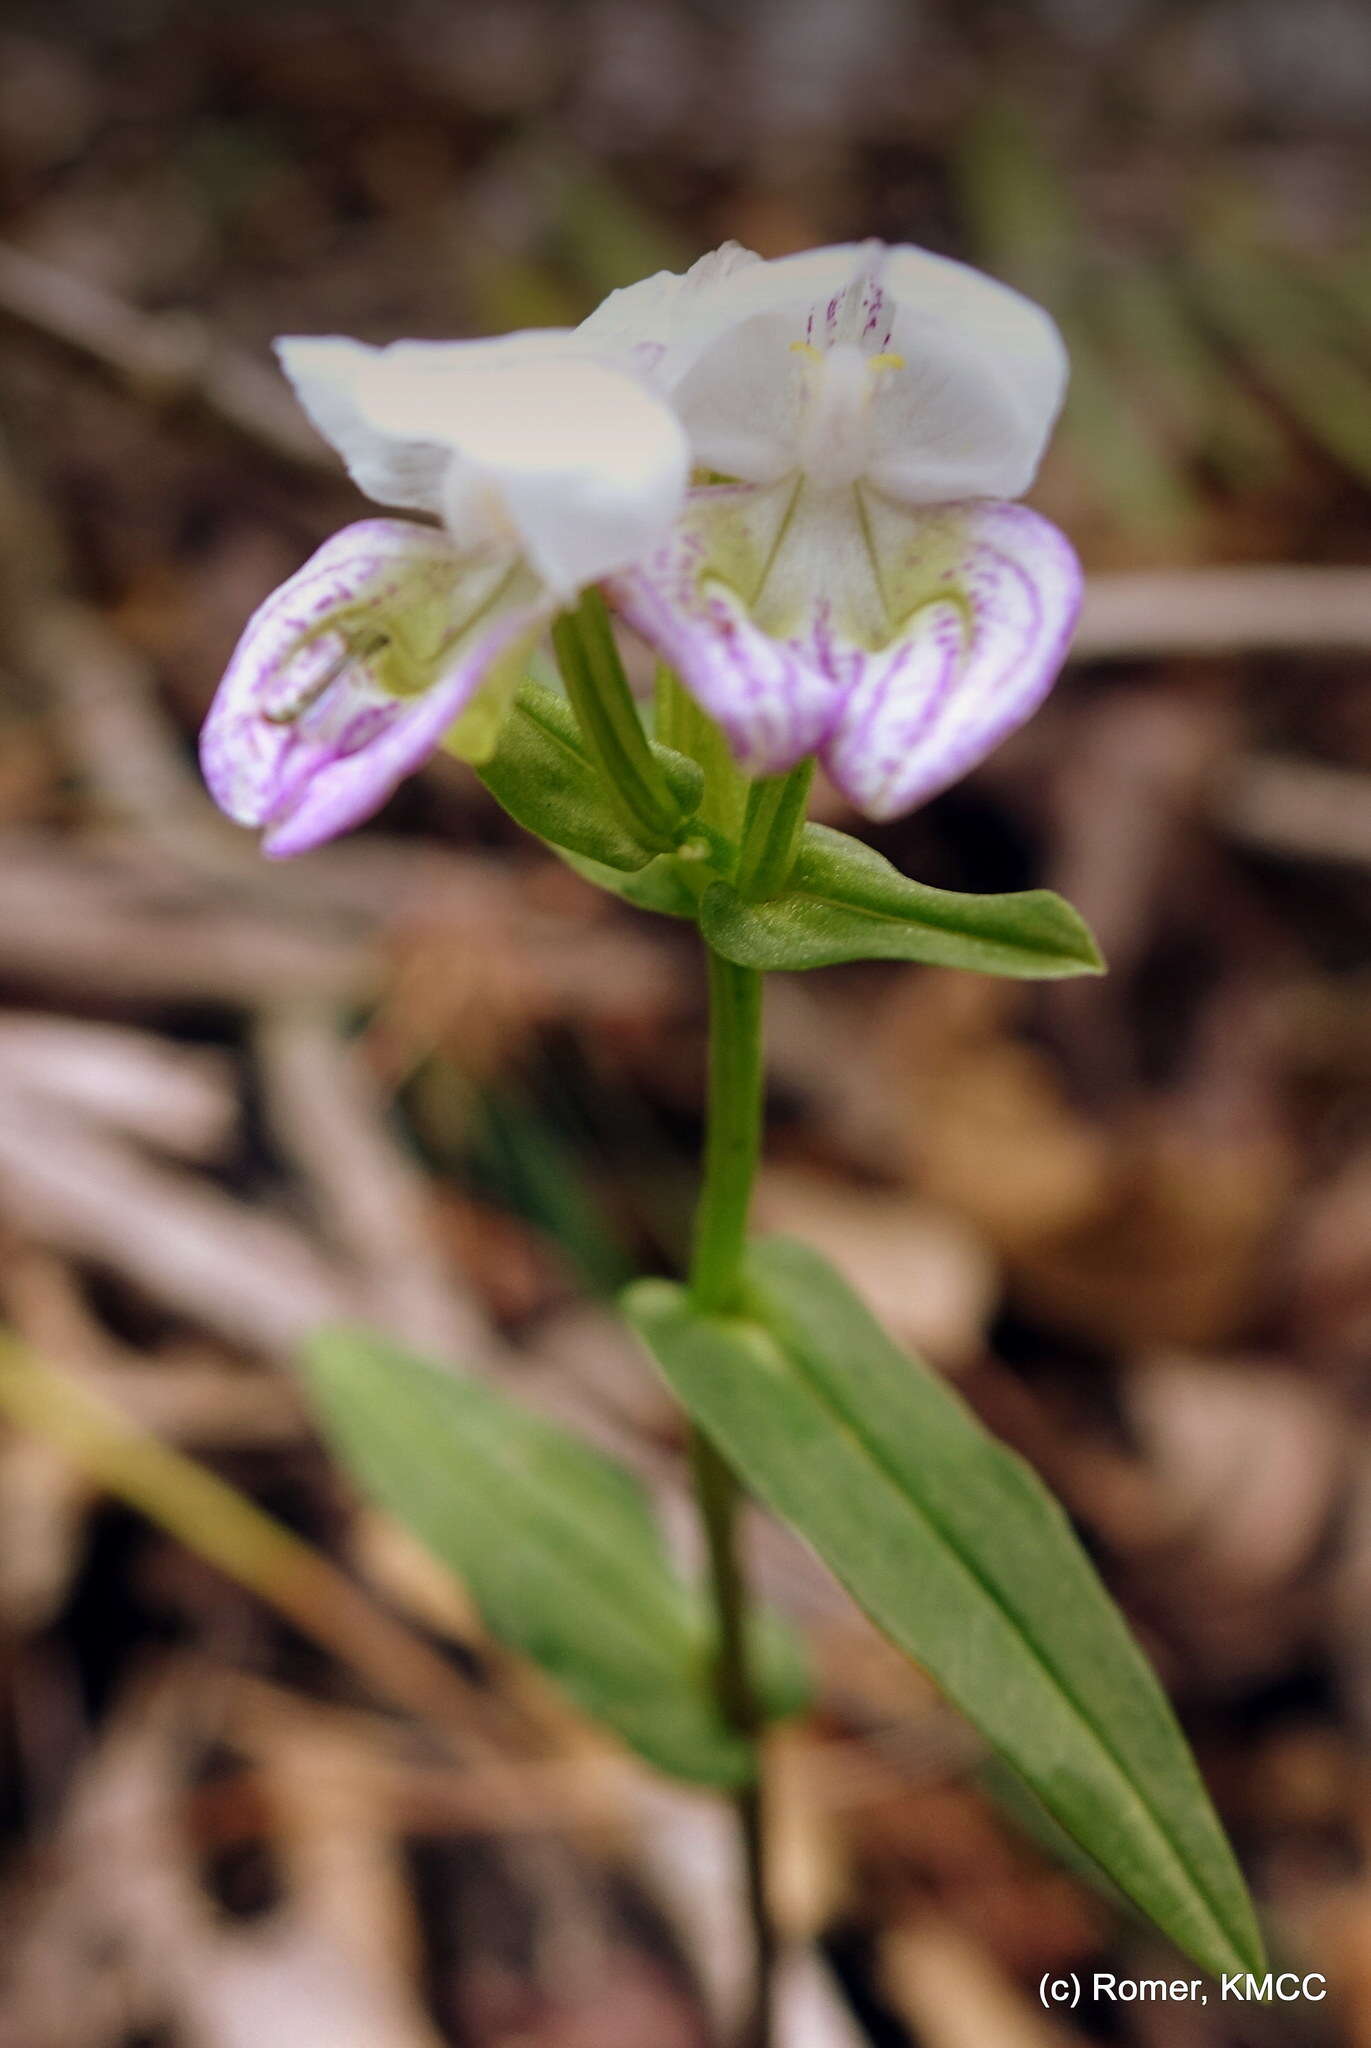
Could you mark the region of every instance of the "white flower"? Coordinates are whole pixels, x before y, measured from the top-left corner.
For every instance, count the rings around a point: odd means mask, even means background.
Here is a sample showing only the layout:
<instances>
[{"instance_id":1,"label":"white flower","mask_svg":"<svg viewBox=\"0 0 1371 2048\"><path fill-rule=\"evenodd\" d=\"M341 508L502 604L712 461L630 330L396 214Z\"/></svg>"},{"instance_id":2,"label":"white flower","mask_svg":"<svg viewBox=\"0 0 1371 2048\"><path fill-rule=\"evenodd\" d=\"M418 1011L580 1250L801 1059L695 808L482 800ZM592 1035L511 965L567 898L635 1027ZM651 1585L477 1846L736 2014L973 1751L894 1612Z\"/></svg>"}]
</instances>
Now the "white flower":
<instances>
[{"instance_id":1,"label":"white flower","mask_svg":"<svg viewBox=\"0 0 1371 2048\"><path fill-rule=\"evenodd\" d=\"M740 759L754 773L776 773L815 750L858 807L879 818L910 808L965 772L1035 709L1059 669L1079 603L1079 571L1066 540L1037 515L1003 502L1028 489L1061 401L1068 367L1060 338L1048 315L1012 290L946 258L873 244L826 249L767 263L728 248L680 278L663 274L613 295L578 331L583 344L635 365L673 404L706 477L677 530L656 554L611 581L619 606L723 727Z\"/></svg>"},{"instance_id":2,"label":"white flower","mask_svg":"<svg viewBox=\"0 0 1371 2048\"><path fill-rule=\"evenodd\" d=\"M489 751L528 648L552 616L584 588L661 545L681 510L688 473L687 443L670 410L624 370L596 361L574 337L548 330L486 342L402 342L380 350L340 337L283 340L279 354L307 412L338 449L361 489L384 504L435 515L442 528L372 519L339 533L259 609L243 635L211 709L200 744L206 780L217 801L241 823L264 826L269 854L302 852L369 816L452 730L474 759Z\"/></svg>"}]
</instances>

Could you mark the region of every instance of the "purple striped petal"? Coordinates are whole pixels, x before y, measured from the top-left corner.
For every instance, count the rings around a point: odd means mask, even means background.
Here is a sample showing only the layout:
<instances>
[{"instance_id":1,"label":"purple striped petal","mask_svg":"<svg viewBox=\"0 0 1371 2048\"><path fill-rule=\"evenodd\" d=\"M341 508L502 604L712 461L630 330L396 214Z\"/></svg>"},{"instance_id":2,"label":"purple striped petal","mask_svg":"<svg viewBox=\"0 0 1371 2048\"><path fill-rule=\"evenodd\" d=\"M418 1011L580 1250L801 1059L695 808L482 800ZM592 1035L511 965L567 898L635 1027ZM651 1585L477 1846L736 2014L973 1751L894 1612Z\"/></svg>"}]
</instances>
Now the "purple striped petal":
<instances>
[{"instance_id":1,"label":"purple striped petal","mask_svg":"<svg viewBox=\"0 0 1371 2048\"><path fill-rule=\"evenodd\" d=\"M547 601L508 558L465 559L438 530L400 521L370 519L337 533L254 613L231 659L202 730L200 752L205 781L219 806L239 823L267 828L264 849L276 858L308 850L369 817L436 746L502 657L537 630L547 615Z\"/></svg>"},{"instance_id":2,"label":"purple striped petal","mask_svg":"<svg viewBox=\"0 0 1371 2048\"><path fill-rule=\"evenodd\" d=\"M881 819L907 811L971 769L1036 708L1061 666L1080 604L1080 569L1066 538L1039 516L1018 505L978 502L913 509L861 488L817 490L790 483L697 490L673 542L610 586L617 606L722 728L738 761L754 776L781 772L814 751L859 809Z\"/></svg>"},{"instance_id":3,"label":"purple striped petal","mask_svg":"<svg viewBox=\"0 0 1371 2048\"><path fill-rule=\"evenodd\" d=\"M738 762L753 776L784 772L819 746L840 709L844 687L811 638L770 632L760 625L732 586L718 572L718 557L736 546L751 505L765 506L765 494L747 486L694 492L687 517L667 544L633 569L612 579L607 587L617 609L720 726Z\"/></svg>"},{"instance_id":4,"label":"purple striped petal","mask_svg":"<svg viewBox=\"0 0 1371 2048\"><path fill-rule=\"evenodd\" d=\"M372 817L403 780L412 774L441 746L444 735L502 661L522 653L549 617L547 605L525 605L492 614L484 630L464 645L461 658L420 696L391 701L387 718L353 748L317 761L286 808L271 821L262 843L263 852L271 858L287 858L310 851Z\"/></svg>"},{"instance_id":5,"label":"purple striped petal","mask_svg":"<svg viewBox=\"0 0 1371 2048\"><path fill-rule=\"evenodd\" d=\"M916 514L887 506L878 512L876 538L888 587L905 613L904 627L891 642L863 659L821 757L829 773L860 811L878 820L894 817L925 801L972 769L1027 719L1043 700L1061 668L1079 610L1082 572L1068 541L1053 525L1021 505L986 503L947 507Z\"/></svg>"}]
</instances>

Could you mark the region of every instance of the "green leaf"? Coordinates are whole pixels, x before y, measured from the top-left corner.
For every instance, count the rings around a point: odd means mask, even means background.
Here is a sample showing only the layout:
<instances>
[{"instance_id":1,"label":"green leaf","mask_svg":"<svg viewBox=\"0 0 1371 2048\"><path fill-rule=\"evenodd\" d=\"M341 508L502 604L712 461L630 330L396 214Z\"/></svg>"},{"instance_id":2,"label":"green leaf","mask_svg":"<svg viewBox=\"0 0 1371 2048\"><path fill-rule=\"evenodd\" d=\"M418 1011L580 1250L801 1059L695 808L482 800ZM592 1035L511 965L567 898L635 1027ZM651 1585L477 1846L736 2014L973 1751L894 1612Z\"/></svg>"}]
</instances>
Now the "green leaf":
<instances>
[{"instance_id":1,"label":"green leaf","mask_svg":"<svg viewBox=\"0 0 1371 2048\"><path fill-rule=\"evenodd\" d=\"M1217 1973L1262 1965L1261 1946L1244 1885L1169 1704L1058 1507L1022 1461L986 1433L954 1392L890 1341L840 1279L805 1246L774 1240L751 1248L746 1265L748 1320L703 1317L672 1285L649 1281L631 1289L626 1304L675 1392L756 1493L807 1539L887 1634L924 1667L1068 1833L1132 1901L1204 1967Z\"/></svg>"},{"instance_id":2,"label":"green leaf","mask_svg":"<svg viewBox=\"0 0 1371 2048\"><path fill-rule=\"evenodd\" d=\"M660 855L632 874L623 872L559 847L561 858L584 879L642 910L694 921L698 910L698 897L688 886L675 855Z\"/></svg>"},{"instance_id":3,"label":"green leaf","mask_svg":"<svg viewBox=\"0 0 1371 2048\"><path fill-rule=\"evenodd\" d=\"M493 1636L537 1662L589 1716L605 1724L659 1769L681 1778L727 1788L745 1782L751 1768L747 1745L720 1724L708 1690L709 1634L697 1595L673 1574L646 1499L633 1476L595 1449L519 1406L488 1384L428 1364L366 1329L323 1330L308 1346L304 1362L327 1435L362 1487L467 1584ZM798 1649L777 1617L758 1625L755 1654L759 1689L774 1713L796 1711Z\"/></svg>"},{"instance_id":4,"label":"green leaf","mask_svg":"<svg viewBox=\"0 0 1371 2048\"><path fill-rule=\"evenodd\" d=\"M598 772L584 750L574 711L564 697L528 680L520 688L493 755L478 767L479 777L503 808L520 824L551 844L616 871L641 870L653 859L654 851L634 836L615 809ZM704 781L698 765L664 747L653 748L672 794L687 814L698 805Z\"/></svg>"},{"instance_id":5,"label":"green leaf","mask_svg":"<svg viewBox=\"0 0 1371 2048\"><path fill-rule=\"evenodd\" d=\"M1103 1896L1117 1910L1132 1913L1133 1907L1090 1855L1060 1826L1021 1777L1009 1767L1001 1756L990 1754L975 1771L980 1786L997 1805L1003 1817L1044 1856L1058 1862L1078 1880Z\"/></svg>"},{"instance_id":6,"label":"green leaf","mask_svg":"<svg viewBox=\"0 0 1371 2048\"><path fill-rule=\"evenodd\" d=\"M911 961L1029 979L1054 978L1102 972L1103 963L1086 924L1063 899L1046 890L994 895L969 895L938 889L909 880L873 849L832 829L812 824L806 827L788 886L781 895L752 904L725 882L712 884L702 902L699 926L708 943L736 964L762 970L805 969L870 958Z\"/></svg>"}]
</instances>

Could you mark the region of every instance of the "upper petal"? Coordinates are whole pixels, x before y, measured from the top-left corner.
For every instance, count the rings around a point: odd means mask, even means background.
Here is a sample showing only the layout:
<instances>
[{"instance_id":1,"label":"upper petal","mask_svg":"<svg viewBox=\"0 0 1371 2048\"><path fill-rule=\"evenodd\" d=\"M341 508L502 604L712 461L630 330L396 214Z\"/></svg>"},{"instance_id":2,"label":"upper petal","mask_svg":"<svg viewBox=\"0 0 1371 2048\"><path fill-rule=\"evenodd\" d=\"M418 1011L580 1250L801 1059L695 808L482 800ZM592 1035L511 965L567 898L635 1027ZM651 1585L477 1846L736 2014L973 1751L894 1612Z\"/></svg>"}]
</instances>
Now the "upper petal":
<instances>
[{"instance_id":1,"label":"upper petal","mask_svg":"<svg viewBox=\"0 0 1371 2048\"><path fill-rule=\"evenodd\" d=\"M577 339L608 359L629 361L653 376L663 365L665 346L686 333L705 291L742 270L766 267L761 257L732 240L699 258L684 274L663 270L612 292L576 329Z\"/></svg>"},{"instance_id":2,"label":"upper petal","mask_svg":"<svg viewBox=\"0 0 1371 2048\"><path fill-rule=\"evenodd\" d=\"M553 590L563 597L635 561L662 543L682 509L691 465L687 443L673 412L630 375L593 361L565 359L544 365L514 365L492 373L487 394L490 409L464 441L463 454L497 485L529 560Z\"/></svg>"},{"instance_id":3,"label":"upper petal","mask_svg":"<svg viewBox=\"0 0 1371 2048\"><path fill-rule=\"evenodd\" d=\"M875 455L867 473L870 482L888 495L909 503L937 503L975 496L1016 498L1030 487L1062 402L1069 373L1066 351L1057 328L1045 311L1018 293L965 266L912 249L891 250L886 274L893 305L889 350L895 361L877 377L872 404L871 437Z\"/></svg>"},{"instance_id":4,"label":"upper petal","mask_svg":"<svg viewBox=\"0 0 1371 2048\"><path fill-rule=\"evenodd\" d=\"M442 510L444 482L452 450L436 429L432 411L420 424L412 416L419 404L412 396L403 427L395 420L395 398L429 387L441 361L463 344L399 344L410 360L396 360L393 349L378 349L343 336L285 336L276 340L276 352L302 406L317 430L336 448L358 488L380 503L438 515Z\"/></svg>"},{"instance_id":5,"label":"upper petal","mask_svg":"<svg viewBox=\"0 0 1371 2048\"><path fill-rule=\"evenodd\" d=\"M1082 576L1073 550L1056 528L1023 506L1000 504L953 506L922 514L869 502L875 556L884 567L889 600L904 616L898 632L880 651L862 656L822 758L833 778L861 811L875 818L891 818L926 800L973 768L1036 710L1060 670L1079 609Z\"/></svg>"},{"instance_id":6,"label":"upper petal","mask_svg":"<svg viewBox=\"0 0 1371 2048\"><path fill-rule=\"evenodd\" d=\"M735 324L696 353L688 364L678 353L672 397L697 466L748 483L769 484L794 473L799 466L805 369L793 345L802 335L794 308L756 314Z\"/></svg>"},{"instance_id":7,"label":"upper petal","mask_svg":"<svg viewBox=\"0 0 1371 2048\"><path fill-rule=\"evenodd\" d=\"M399 342L381 350L339 337L285 339L277 345L284 365L315 424L335 443L360 487L381 500L454 518L463 545L478 543L482 527L515 538L537 572L563 597L656 546L681 506L690 457L673 414L632 375L576 352L561 331L541 330L488 342Z\"/></svg>"},{"instance_id":8,"label":"upper petal","mask_svg":"<svg viewBox=\"0 0 1371 2048\"><path fill-rule=\"evenodd\" d=\"M803 386L790 352L802 344L820 353L846 335L884 360L872 384L870 480L907 503L975 496L1018 496L1030 482L1061 402L1067 371L1065 350L1051 317L1022 294L966 265L915 247L848 244L716 270L687 290L691 278L660 276L614 296L578 331L655 351L652 374L659 387L672 393L699 465L761 483L800 465Z\"/></svg>"},{"instance_id":9,"label":"upper petal","mask_svg":"<svg viewBox=\"0 0 1371 2048\"><path fill-rule=\"evenodd\" d=\"M613 293L576 331L581 340L625 348L647 343L664 349L657 374L664 387L673 388L706 348L756 315L807 307L838 290L851 272L859 245L840 245L766 261L731 242L702 258L683 275L663 272ZM797 335L805 339L803 317Z\"/></svg>"}]
</instances>

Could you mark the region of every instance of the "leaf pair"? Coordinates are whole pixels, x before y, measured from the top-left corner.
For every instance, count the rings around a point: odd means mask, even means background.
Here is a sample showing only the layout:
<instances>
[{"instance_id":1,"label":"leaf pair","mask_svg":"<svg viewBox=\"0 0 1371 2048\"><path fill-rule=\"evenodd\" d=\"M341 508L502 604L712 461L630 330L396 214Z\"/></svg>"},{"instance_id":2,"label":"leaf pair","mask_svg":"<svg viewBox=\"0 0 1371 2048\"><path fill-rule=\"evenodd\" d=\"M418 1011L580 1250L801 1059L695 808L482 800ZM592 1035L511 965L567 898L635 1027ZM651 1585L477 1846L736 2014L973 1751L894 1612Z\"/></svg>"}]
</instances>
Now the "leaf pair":
<instances>
[{"instance_id":1,"label":"leaf pair","mask_svg":"<svg viewBox=\"0 0 1371 2048\"><path fill-rule=\"evenodd\" d=\"M882 1629L924 1667L976 1727L1030 1797L1113 1885L1212 1973L1265 1966L1243 1882L1165 1696L1055 1502L1021 1460L985 1432L956 1394L888 1339L842 1281L807 1247L773 1240L748 1252L745 1317L704 1316L670 1283L642 1281L627 1294L627 1310L678 1397L757 1495L804 1536ZM334 1331L317 1339L308 1362L319 1405L336 1446L370 1492L468 1583L494 1636L536 1660L583 1709L668 1773L723 1787L746 1781L747 1748L717 1721L707 1681L710 1633L694 1596L672 1572L642 1492L614 1463L479 1383L424 1364L364 1331ZM796 1649L773 1617L753 1637L754 1675L771 1714L797 1710L805 1696Z\"/></svg>"},{"instance_id":2,"label":"leaf pair","mask_svg":"<svg viewBox=\"0 0 1371 2048\"><path fill-rule=\"evenodd\" d=\"M654 742L651 753L681 811L687 844L672 854L651 849L629 828L586 749L571 704L554 692L528 681L521 687L494 754L478 771L487 788L516 821L556 848L586 878L653 912L697 919L706 942L736 964L761 970L806 969L862 959L907 960L1019 978L1056 978L1101 971L1102 962L1087 927L1071 906L1047 890L981 896L941 890L909 880L874 850L842 833L814 824L803 828L793 869L783 891L757 902L724 878L733 866L734 849L696 818L704 781L697 762Z\"/></svg>"}]
</instances>

